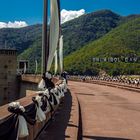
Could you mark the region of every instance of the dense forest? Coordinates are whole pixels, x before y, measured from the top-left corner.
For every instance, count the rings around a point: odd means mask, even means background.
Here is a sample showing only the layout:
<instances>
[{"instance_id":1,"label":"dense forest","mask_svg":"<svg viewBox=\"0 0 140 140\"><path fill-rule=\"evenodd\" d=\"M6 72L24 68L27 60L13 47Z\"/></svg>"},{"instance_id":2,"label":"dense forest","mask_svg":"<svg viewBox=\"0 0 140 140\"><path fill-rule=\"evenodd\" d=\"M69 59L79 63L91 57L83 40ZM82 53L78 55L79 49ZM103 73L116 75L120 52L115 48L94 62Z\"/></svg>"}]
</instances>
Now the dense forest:
<instances>
[{"instance_id":1,"label":"dense forest","mask_svg":"<svg viewBox=\"0 0 140 140\"><path fill-rule=\"evenodd\" d=\"M99 73L100 71L104 71L108 74L113 75L136 74L140 74L140 18L136 18L134 19L129 21L129 22L122 24L114 29L108 33L103 37L86 45L79 50L76 51L65 58L65 68L69 73L76 74L80 74L95 75ZM115 58L112 61L111 58ZM108 60L103 60L106 58Z\"/></svg>"},{"instance_id":2,"label":"dense forest","mask_svg":"<svg viewBox=\"0 0 140 140\"><path fill-rule=\"evenodd\" d=\"M139 37L139 26L137 25L139 20L140 15L132 15L125 17L119 15L109 10L102 10L95 12L86 14L79 17L75 19L62 24L62 33L64 37L64 47L65 65L65 69L71 73L90 74L98 74L102 69L109 74L127 74L131 73L134 74L138 73L139 69L139 63L125 63L121 62L116 64L107 62L103 63L93 63L92 61L94 57L115 57L119 56L122 60L124 56L139 55L139 41L138 43ZM38 72L40 72L41 52L41 48L42 40L41 42L42 32L42 25L38 24L39 25L34 25L23 28L17 29L0 29L0 48L3 47L16 48L18 51L18 59L24 59L29 60L30 67L30 71L34 73L35 63L36 59L39 63L39 68ZM130 64L133 68L129 67ZM78 60L75 63L74 60ZM136 69L134 70L135 65ZM136 23L136 19L138 20Z\"/></svg>"}]
</instances>

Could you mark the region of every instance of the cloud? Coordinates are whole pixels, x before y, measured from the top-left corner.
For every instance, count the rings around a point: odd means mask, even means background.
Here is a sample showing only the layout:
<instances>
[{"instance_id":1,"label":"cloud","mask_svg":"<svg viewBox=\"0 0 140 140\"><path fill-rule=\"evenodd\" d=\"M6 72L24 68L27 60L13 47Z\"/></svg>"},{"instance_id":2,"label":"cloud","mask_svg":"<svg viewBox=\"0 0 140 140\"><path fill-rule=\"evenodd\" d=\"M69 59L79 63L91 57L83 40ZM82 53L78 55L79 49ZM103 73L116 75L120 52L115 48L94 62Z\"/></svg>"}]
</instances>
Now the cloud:
<instances>
[{"instance_id":1,"label":"cloud","mask_svg":"<svg viewBox=\"0 0 140 140\"><path fill-rule=\"evenodd\" d=\"M8 23L4 22L0 22L0 28L19 28L28 26L28 24L24 21L15 21L13 22L9 21Z\"/></svg>"},{"instance_id":2,"label":"cloud","mask_svg":"<svg viewBox=\"0 0 140 140\"><path fill-rule=\"evenodd\" d=\"M61 12L61 23L63 23L78 17L84 14L85 14L85 10L83 9L76 11L69 10L63 9Z\"/></svg>"}]
</instances>

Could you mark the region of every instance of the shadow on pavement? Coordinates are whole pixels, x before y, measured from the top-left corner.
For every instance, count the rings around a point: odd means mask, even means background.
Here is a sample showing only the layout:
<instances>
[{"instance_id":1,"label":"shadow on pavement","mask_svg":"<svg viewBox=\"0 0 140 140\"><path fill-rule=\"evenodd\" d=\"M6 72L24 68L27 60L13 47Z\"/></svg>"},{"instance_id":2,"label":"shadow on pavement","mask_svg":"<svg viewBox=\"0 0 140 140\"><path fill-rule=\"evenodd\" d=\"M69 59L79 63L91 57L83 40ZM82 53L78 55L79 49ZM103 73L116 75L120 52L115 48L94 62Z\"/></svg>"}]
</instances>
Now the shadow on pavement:
<instances>
[{"instance_id":1,"label":"shadow on pavement","mask_svg":"<svg viewBox=\"0 0 140 140\"><path fill-rule=\"evenodd\" d=\"M111 137L107 137L93 136L82 136L83 138L87 138L93 140L132 140L130 139L123 138Z\"/></svg>"},{"instance_id":2,"label":"shadow on pavement","mask_svg":"<svg viewBox=\"0 0 140 140\"><path fill-rule=\"evenodd\" d=\"M96 96L94 94L90 94L82 93L76 93L76 94L88 96Z\"/></svg>"},{"instance_id":3,"label":"shadow on pavement","mask_svg":"<svg viewBox=\"0 0 140 140\"><path fill-rule=\"evenodd\" d=\"M62 109L59 109L56 113L56 115L54 121L52 122L51 123L48 127L43 130L45 131L42 131L38 139L36 140L47 140L45 139L52 140L65 140L65 138L70 138L70 136L66 136L65 133L67 126L74 127L78 127L76 126L71 124L71 122L69 122L71 110L72 104L72 97L70 92L68 89L68 91L65 95L64 103L63 104L61 108Z\"/></svg>"}]
</instances>

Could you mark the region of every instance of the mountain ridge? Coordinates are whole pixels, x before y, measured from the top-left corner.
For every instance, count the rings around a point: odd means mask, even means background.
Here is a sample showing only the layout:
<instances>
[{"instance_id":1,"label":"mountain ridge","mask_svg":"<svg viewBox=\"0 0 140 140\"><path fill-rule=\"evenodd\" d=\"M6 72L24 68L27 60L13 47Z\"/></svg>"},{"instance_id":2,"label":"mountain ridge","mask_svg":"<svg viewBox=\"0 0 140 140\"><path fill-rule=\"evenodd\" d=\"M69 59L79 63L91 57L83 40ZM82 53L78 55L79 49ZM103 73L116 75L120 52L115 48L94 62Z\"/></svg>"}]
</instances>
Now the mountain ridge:
<instances>
[{"instance_id":1,"label":"mountain ridge","mask_svg":"<svg viewBox=\"0 0 140 140\"><path fill-rule=\"evenodd\" d=\"M75 51L80 49L87 44L102 37L116 27L123 23L136 18L140 16L140 15L132 15L125 17L119 15L109 10L102 10L94 12L85 14L77 18L62 24L62 33L64 36L64 56L65 56L69 55ZM30 64L30 66L33 72L33 70L35 66L35 60L38 60L40 66L41 56L41 49L42 43L41 39L42 35L42 25L40 24L36 24L38 25L34 25L18 29L0 29L0 45L4 46L6 42L7 46L12 47L16 46L16 48L19 52L18 59L25 59L29 60Z\"/></svg>"},{"instance_id":2,"label":"mountain ridge","mask_svg":"<svg viewBox=\"0 0 140 140\"><path fill-rule=\"evenodd\" d=\"M140 18L136 18L115 28L104 36L93 42L89 43L85 46L66 57L64 62L66 70L70 73L75 74L77 73L82 74L97 74L101 71L99 70L103 70L108 74L112 75L133 74L140 74L140 39L139 41L140 35ZM126 58L139 58L138 62L123 62L123 61L115 63L105 62L93 62L93 57L98 58L119 58L123 60Z\"/></svg>"}]
</instances>

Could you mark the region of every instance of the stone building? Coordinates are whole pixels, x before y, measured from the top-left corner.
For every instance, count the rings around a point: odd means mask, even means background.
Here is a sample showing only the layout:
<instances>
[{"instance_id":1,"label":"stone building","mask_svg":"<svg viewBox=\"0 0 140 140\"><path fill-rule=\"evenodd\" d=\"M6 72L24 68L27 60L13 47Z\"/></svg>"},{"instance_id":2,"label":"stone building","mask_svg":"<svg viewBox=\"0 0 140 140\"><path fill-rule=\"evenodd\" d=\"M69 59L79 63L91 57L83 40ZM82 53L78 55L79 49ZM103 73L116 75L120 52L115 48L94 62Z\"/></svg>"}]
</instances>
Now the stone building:
<instances>
[{"instance_id":1,"label":"stone building","mask_svg":"<svg viewBox=\"0 0 140 140\"><path fill-rule=\"evenodd\" d=\"M17 89L16 71L17 69L17 51L14 49L0 49L0 105L2 105L12 101L18 98L17 95L18 97Z\"/></svg>"}]
</instances>

